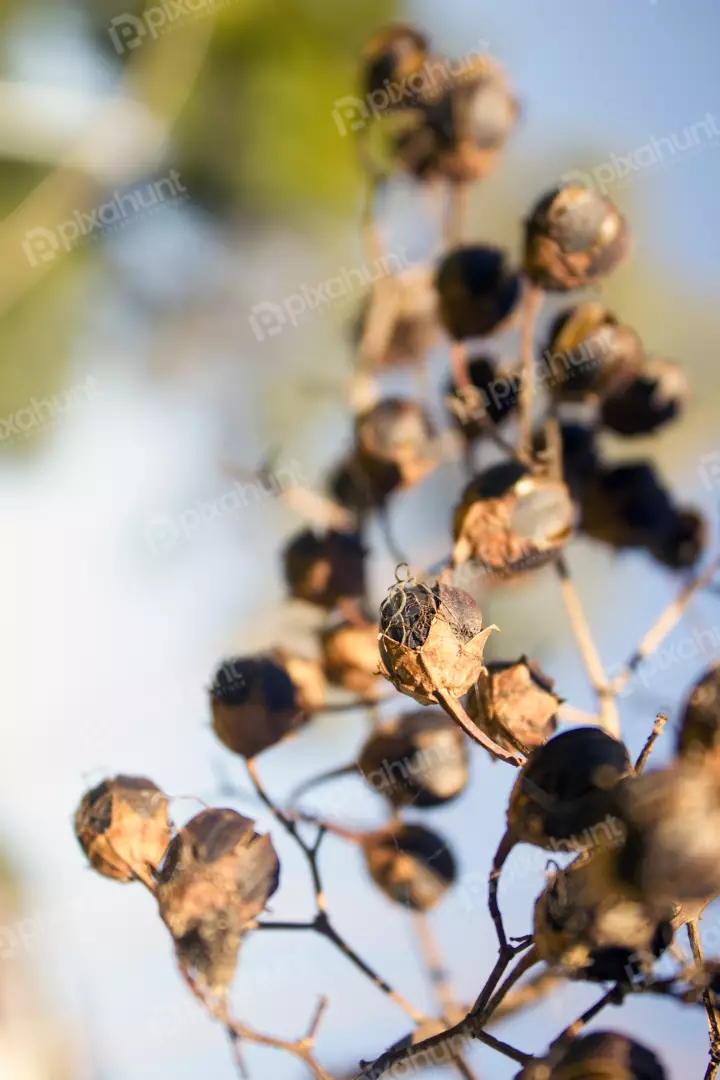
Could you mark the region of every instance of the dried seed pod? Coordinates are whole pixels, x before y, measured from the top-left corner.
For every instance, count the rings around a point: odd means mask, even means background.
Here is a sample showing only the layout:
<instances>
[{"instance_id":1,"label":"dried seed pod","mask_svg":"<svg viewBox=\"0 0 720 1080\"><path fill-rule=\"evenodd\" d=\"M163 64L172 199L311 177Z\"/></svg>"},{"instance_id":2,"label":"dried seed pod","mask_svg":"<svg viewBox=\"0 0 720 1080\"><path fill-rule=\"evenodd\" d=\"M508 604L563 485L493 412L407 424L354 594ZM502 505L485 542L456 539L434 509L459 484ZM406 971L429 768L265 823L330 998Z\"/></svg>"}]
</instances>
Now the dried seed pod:
<instances>
[{"instance_id":1,"label":"dried seed pod","mask_svg":"<svg viewBox=\"0 0 720 1080\"><path fill-rule=\"evenodd\" d=\"M516 409L518 402L519 379L509 371L497 365L493 359L483 354L468 360L467 369L470 385L466 387L456 387L453 381L449 380L446 387L445 405L466 441L470 443L486 434L488 421L496 425L500 424Z\"/></svg>"},{"instance_id":2,"label":"dried seed pod","mask_svg":"<svg viewBox=\"0 0 720 1080\"><path fill-rule=\"evenodd\" d=\"M402 84L422 69L426 61L429 43L427 36L409 24L393 22L371 36L362 49L361 58L361 84L363 93L367 95L378 95L385 92L388 106L395 104L393 97L387 93L387 84ZM405 95L393 95L401 103ZM373 97L375 108L379 108L379 102Z\"/></svg>"},{"instance_id":3,"label":"dried seed pod","mask_svg":"<svg viewBox=\"0 0 720 1080\"><path fill-rule=\"evenodd\" d=\"M457 698L463 695L478 678L483 668L483 653L487 638L495 626L483 629L481 611L469 594L462 590L438 583L433 588L410 579L392 586L380 609L379 649L386 676L400 692L407 694L422 704L436 704L438 691Z\"/></svg>"},{"instance_id":4,"label":"dried seed pod","mask_svg":"<svg viewBox=\"0 0 720 1080\"><path fill-rule=\"evenodd\" d=\"M151 781L145 778L121 775L105 780L84 795L75 814L74 823L75 834L92 867L103 876L122 882L137 880L152 883L153 873L161 863L171 839L171 828L168 816L168 800L161 790Z\"/></svg>"},{"instance_id":5,"label":"dried seed pod","mask_svg":"<svg viewBox=\"0 0 720 1080\"><path fill-rule=\"evenodd\" d=\"M342 622L323 631L321 635L321 644L324 670L328 681L362 696L371 694L381 670L378 649L378 624L358 625L346 622Z\"/></svg>"},{"instance_id":6,"label":"dried seed pod","mask_svg":"<svg viewBox=\"0 0 720 1080\"><path fill-rule=\"evenodd\" d=\"M626 1036L610 1032L594 1032L574 1040L551 1052L545 1062L533 1061L519 1075L517 1080L670 1080L660 1061L652 1051Z\"/></svg>"},{"instance_id":7,"label":"dried seed pod","mask_svg":"<svg viewBox=\"0 0 720 1080\"><path fill-rule=\"evenodd\" d=\"M456 340L488 336L507 326L516 312L520 296L520 277L509 270L505 251L485 245L468 245L455 248L444 257L438 269L436 282L439 298L441 320L449 335Z\"/></svg>"},{"instance_id":8,"label":"dried seed pod","mask_svg":"<svg viewBox=\"0 0 720 1080\"><path fill-rule=\"evenodd\" d=\"M615 315L597 302L584 302L559 314L552 324L543 358L548 373L544 381L556 401L584 400L589 394L603 396L618 388L622 390L627 382L639 372L644 359L644 348L641 340L634 330L619 321Z\"/></svg>"},{"instance_id":9,"label":"dried seed pod","mask_svg":"<svg viewBox=\"0 0 720 1080\"><path fill-rule=\"evenodd\" d=\"M384 510L391 495L400 490L404 484L397 465L383 463L363 457L359 452L355 451L349 455L335 468L329 479L329 490L332 498L343 507L361 516L373 511Z\"/></svg>"},{"instance_id":10,"label":"dried seed pod","mask_svg":"<svg viewBox=\"0 0 720 1080\"><path fill-rule=\"evenodd\" d=\"M617 787L618 812L627 831L627 839L614 860L616 878L630 894L642 899L648 907L663 914L674 909L677 904L708 901L720 894L720 761L679 761L669 768L627 778Z\"/></svg>"},{"instance_id":11,"label":"dried seed pod","mask_svg":"<svg viewBox=\"0 0 720 1080\"><path fill-rule=\"evenodd\" d=\"M618 387L602 401L601 416L603 426L621 435L628 437L645 435L653 433L677 417L689 398L690 388L688 377L677 364L659 357L651 357L646 359L641 368L632 380Z\"/></svg>"},{"instance_id":12,"label":"dried seed pod","mask_svg":"<svg viewBox=\"0 0 720 1080\"><path fill-rule=\"evenodd\" d=\"M179 963L199 984L220 997L226 991L234 975L242 936L278 888L280 867L270 836L255 833L254 822L229 809L209 809L198 814L173 839L160 872L157 893L160 914L174 940Z\"/></svg>"},{"instance_id":13,"label":"dried seed pod","mask_svg":"<svg viewBox=\"0 0 720 1080\"><path fill-rule=\"evenodd\" d=\"M683 758L700 757L708 753L720 749L720 664L715 663L693 687L685 704L678 734L676 746L678 755Z\"/></svg>"},{"instance_id":14,"label":"dried seed pod","mask_svg":"<svg viewBox=\"0 0 720 1080\"><path fill-rule=\"evenodd\" d=\"M357 447L362 460L396 467L404 484L411 484L430 470L434 465L433 444L433 430L423 409L414 401L388 397L357 417L355 428Z\"/></svg>"},{"instance_id":15,"label":"dried seed pod","mask_svg":"<svg viewBox=\"0 0 720 1080\"><path fill-rule=\"evenodd\" d=\"M672 943L673 931L670 921L659 920L642 903L613 892L608 867L608 853L600 852L587 861L576 863L558 871L536 901L534 912L534 939L539 959L573 977L594 981L628 982L636 975L650 971L655 962Z\"/></svg>"},{"instance_id":16,"label":"dried seed pod","mask_svg":"<svg viewBox=\"0 0 720 1080\"><path fill-rule=\"evenodd\" d=\"M632 768L625 745L597 727L576 727L560 733L535 750L521 771L512 790L507 814L508 830L516 840L556 851L584 850L615 846L624 839L624 831L616 817L616 790L619 780L630 772Z\"/></svg>"},{"instance_id":17,"label":"dried seed pod","mask_svg":"<svg viewBox=\"0 0 720 1080\"><path fill-rule=\"evenodd\" d=\"M291 596L298 598L327 609L333 609L341 600L362 598L366 591L365 564L366 552L358 534L339 532L331 530L320 536L311 530L306 530L297 535L287 546L283 553L285 577Z\"/></svg>"},{"instance_id":18,"label":"dried seed pod","mask_svg":"<svg viewBox=\"0 0 720 1080\"><path fill-rule=\"evenodd\" d=\"M489 56L478 56L460 73L442 80L439 86L429 86L418 96L417 122L399 134L396 143L396 154L403 167L421 179L443 178L456 182L474 181L485 177L494 166L516 123L519 109L505 73L499 64Z\"/></svg>"},{"instance_id":19,"label":"dried seed pod","mask_svg":"<svg viewBox=\"0 0 720 1080\"><path fill-rule=\"evenodd\" d=\"M491 662L468 695L466 712L493 741L506 749L517 749L526 754L544 744L557 729L557 710L560 700L553 691L554 682L535 664L522 657L518 662Z\"/></svg>"},{"instance_id":20,"label":"dried seed pod","mask_svg":"<svg viewBox=\"0 0 720 1080\"><path fill-rule=\"evenodd\" d=\"M424 709L400 717L394 724L375 732L368 738L359 755L358 766L366 782L378 793L384 796L396 807L412 805L421 808L434 807L453 800L463 792L469 779L468 756L465 738L457 725L440 710Z\"/></svg>"},{"instance_id":21,"label":"dried seed pod","mask_svg":"<svg viewBox=\"0 0 720 1080\"><path fill-rule=\"evenodd\" d=\"M417 911L425 911L437 906L456 879L457 870L455 860L447 844L438 834L423 826L408 824L397 824L388 830L371 834L364 840L363 849L367 867L373 880L389 899Z\"/></svg>"},{"instance_id":22,"label":"dried seed pod","mask_svg":"<svg viewBox=\"0 0 720 1080\"><path fill-rule=\"evenodd\" d=\"M650 462L634 462L611 467L598 467L582 494L580 527L583 532L618 549L641 548L650 552L657 561L673 569L691 568L695 564L706 547L707 529L703 518L694 511L677 508L654 467Z\"/></svg>"},{"instance_id":23,"label":"dried seed pod","mask_svg":"<svg viewBox=\"0 0 720 1080\"><path fill-rule=\"evenodd\" d=\"M630 236L626 220L611 201L592 189L569 183L555 188L539 200L526 223L524 270L529 280L544 290L562 292L578 289L594 283L610 274L621 262L629 250Z\"/></svg>"},{"instance_id":24,"label":"dried seed pod","mask_svg":"<svg viewBox=\"0 0 720 1080\"><path fill-rule=\"evenodd\" d=\"M278 654L273 657L243 657L225 661L217 669L210 692L214 732L227 748L249 759L275 745L304 725L309 719L308 706L319 707L317 682L319 666L307 661L285 658Z\"/></svg>"},{"instance_id":25,"label":"dried seed pod","mask_svg":"<svg viewBox=\"0 0 720 1080\"><path fill-rule=\"evenodd\" d=\"M557 554L572 537L576 512L567 488L562 482L530 475L525 467L515 462L506 462L490 468L475 478L466 488L454 513L453 532L455 543L452 562L456 566L471 560L491 572L506 576L543 565Z\"/></svg>"},{"instance_id":26,"label":"dried seed pod","mask_svg":"<svg viewBox=\"0 0 720 1080\"><path fill-rule=\"evenodd\" d=\"M434 283L434 274L422 266L390 277L384 281L382 289L374 290L363 305L352 334L355 345L362 350L362 361L372 369L383 369L419 364L436 342L438 335L438 298Z\"/></svg>"}]
</instances>

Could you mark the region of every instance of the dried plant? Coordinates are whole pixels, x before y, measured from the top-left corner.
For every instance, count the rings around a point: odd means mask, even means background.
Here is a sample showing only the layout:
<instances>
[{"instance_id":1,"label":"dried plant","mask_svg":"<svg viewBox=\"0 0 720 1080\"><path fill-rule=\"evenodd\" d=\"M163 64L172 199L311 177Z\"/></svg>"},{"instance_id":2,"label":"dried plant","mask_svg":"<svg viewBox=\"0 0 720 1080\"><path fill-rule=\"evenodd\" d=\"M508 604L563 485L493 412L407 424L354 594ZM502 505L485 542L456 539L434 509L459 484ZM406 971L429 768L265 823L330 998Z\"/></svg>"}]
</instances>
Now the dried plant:
<instances>
[{"instance_id":1,"label":"dried plant","mask_svg":"<svg viewBox=\"0 0 720 1080\"><path fill-rule=\"evenodd\" d=\"M152 781L118 775L85 794L75 816L75 833L93 869L112 880L143 882L172 938L181 975L210 1016L225 1027L237 1052L245 1041L293 1054L316 1080L333 1080L318 1058L315 1041L324 1001L299 1039L263 1034L232 1017L230 990L246 936L262 932L313 932L330 943L412 1021L415 1030L357 1069L357 1080L375 1080L440 1063L465 1080L478 1080L467 1056L477 1041L518 1065L521 1080L661 1080L668 1075L653 1051L617 1033L584 1033L585 1024L632 992L662 996L707 1009L711 1052L705 1080L716 1078L720 1064L720 960L705 960L697 922L705 906L720 893L720 718L718 660L689 693L672 762L659 771L644 771L667 717L659 716L635 765L623 741L619 694L720 567L717 558L694 575L641 641L622 672L608 679L568 566L567 551L579 530L614 548L638 547L671 569L694 569L706 546L706 525L696 511L678 507L652 463L605 464L599 442L605 429L625 438L655 432L679 416L687 399L687 381L678 365L647 355L638 334L598 301L575 300L543 330L551 378L542 399L537 391L536 325L546 292L566 294L607 278L631 250L628 222L607 197L572 183L544 192L525 218L522 267L493 245L462 240L465 186L496 166L519 110L505 74L488 56L430 90L421 75L433 56L425 34L399 23L377 33L362 51L360 81L365 93L380 91L388 81L408 81L413 93L375 120L389 135L392 166L447 194L446 245L434 274L426 267L375 284L358 324L358 379L397 364L423 365L428 345L444 330L451 360L445 400L473 471L448 528L448 557L435 575L401 567L380 605L368 595L369 523L377 515L392 549L387 517L395 494L421 482L446 454L424 401L376 393L357 407L352 448L329 478L330 501L293 489L287 501L310 519L282 553L288 594L324 612L317 658L276 651L223 661L208 692L214 733L227 750L242 758L256 797L301 850L312 884L316 912L308 922L278 922L263 914L282 878L272 838L231 808L207 808L179 829L169 821L167 797ZM469 784L472 744L517 772L507 807L507 829L488 872L488 910L497 935L497 962L479 981L471 1007L456 1002L424 913L440 904L456 883L458 863L450 842L424 823L406 816L461 798ZM322 841L329 832L359 848L370 881L391 902L409 909L437 996L436 1013L426 1016L372 968L338 930L328 909L320 865ZM485 647L492 632L467 584L519 582L542 569L553 574L596 702L596 713L582 715L556 693L554 681L528 660L486 663ZM346 704L367 707L372 726L354 761L301 784L285 810L264 789L256 758L284 741L295 739L327 704L329 684L357 696ZM610 984L594 1006L532 1054L501 1040L489 1030L498 1019L534 1004L563 980ZM519 843L571 856L567 865L555 866L528 917L526 938L507 939L499 903L502 868ZM388 811L382 826L362 831L303 812L298 799L319 782L361 777ZM515 320L521 323L520 354L513 360L466 352L468 339L492 337ZM383 182L365 129L357 137L371 193ZM502 452L502 462L476 472L472 453L485 443ZM693 957L688 964L669 946L685 926ZM370 252L380 244L369 197L364 230ZM379 715L381 675L390 683L390 720ZM403 694L422 708L402 713Z\"/></svg>"}]
</instances>

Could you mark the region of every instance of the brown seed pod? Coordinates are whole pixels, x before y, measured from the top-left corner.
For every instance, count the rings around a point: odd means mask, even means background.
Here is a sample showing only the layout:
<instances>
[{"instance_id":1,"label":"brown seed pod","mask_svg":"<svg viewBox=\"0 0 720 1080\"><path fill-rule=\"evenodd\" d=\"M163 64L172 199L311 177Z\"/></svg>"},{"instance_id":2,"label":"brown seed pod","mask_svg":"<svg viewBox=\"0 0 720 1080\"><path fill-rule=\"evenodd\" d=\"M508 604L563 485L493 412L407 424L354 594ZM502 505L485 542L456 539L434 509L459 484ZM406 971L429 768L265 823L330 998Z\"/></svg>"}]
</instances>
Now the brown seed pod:
<instances>
[{"instance_id":1,"label":"brown seed pod","mask_svg":"<svg viewBox=\"0 0 720 1080\"><path fill-rule=\"evenodd\" d=\"M491 357L480 355L468 360L467 369L470 386L457 388L452 380L447 383L445 401L448 410L467 443L471 443L487 434L487 422L497 425L503 422L517 407L518 401L519 379L508 370L498 366Z\"/></svg>"},{"instance_id":2,"label":"brown seed pod","mask_svg":"<svg viewBox=\"0 0 720 1080\"><path fill-rule=\"evenodd\" d=\"M571 183L557 187L539 200L526 223L524 271L531 282L544 290L562 292L583 288L609 275L621 262L629 250L630 234L626 221L611 201L590 188Z\"/></svg>"},{"instance_id":3,"label":"brown seed pod","mask_svg":"<svg viewBox=\"0 0 720 1080\"><path fill-rule=\"evenodd\" d=\"M662 914L674 910L677 904L704 902L720 895L720 762L708 759L677 762L669 768L627 778L618 787L618 813L627 831L627 839L614 860L616 878L629 893L643 900L649 908Z\"/></svg>"},{"instance_id":4,"label":"brown seed pod","mask_svg":"<svg viewBox=\"0 0 720 1080\"><path fill-rule=\"evenodd\" d=\"M593 850L605 847L615 847L624 840L624 830L616 817L617 787L619 780L630 772L632 768L625 745L597 727L576 727L560 733L535 750L521 771L511 793L507 816L508 830L516 840L554 851Z\"/></svg>"},{"instance_id":5,"label":"brown seed pod","mask_svg":"<svg viewBox=\"0 0 720 1080\"><path fill-rule=\"evenodd\" d=\"M540 567L554 557L572 537L576 512L566 486L559 481L531 476L525 467L516 462L506 462L490 468L475 478L466 488L454 513L453 530L455 542L452 564L456 566L471 560L490 572L504 576L511 576L521 571Z\"/></svg>"},{"instance_id":6,"label":"brown seed pod","mask_svg":"<svg viewBox=\"0 0 720 1080\"><path fill-rule=\"evenodd\" d=\"M168 799L153 782L145 778L120 775L104 781L84 795L75 814L74 823L75 834L92 867L103 876L122 882L141 880L151 885L154 873L164 857L172 836L168 813Z\"/></svg>"},{"instance_id":7,"label":"brown seed pod","mask_svg":"<svg viewBox=\"0 0 720 1080\"><path fill-rule=\"evenodd\" d=\"M287 546L283 553L285 577L291 596L298 598L327 609L332 609L342 600L363 598L366 590L365 567L366 552L358 534L330 530L321 536L308 529L297 535Z\"/></svg>"},{"instance_id":8,"label":"brown seed pod","mask_svg":"<svg viewBox=\"0 0 720 1080\"><path fill-rule=\"evenodd\" d=\"M380 672L380 663L378 649L378 624L358 625L346 622L342 622L323 631L321 635L321 645L324 671L328 680L331 684L340 686L361 696L369 695L373 690Z\"/></svg>"},{"instance_id":9,"label":"brown seed pod","mask_svg":"<svg viewBox=\"0 0 720 1080\"><path fill-rule=\"evenodd\" d=\"M436 465L433 450L433 430L423 409L414 401L388 397L357 417L355 431L359 458L365 465L397 468L402 486L410 486L426 475Z\"/></svg>"},{"instance_id":10,"label":"brown seed pod","mask_svg":"<svg viewBox=\"0 0 720 1080\"><path fill-rule=\"evenodd\" d=\"M553 691L554 682L543 673L539 666L522 657L518 662L491 662L468 695L465 711L493 741L506 749L517 749L526 754L543 744L555 733L558 721L556 715L560 700Z\"/></svg>"},{"instance_id":11,"label":"brown seed pod","mask_svg":"<svg viewBox=\"0 0 720 1080\"><path fill-rule=\"evenodd\" d=\"M417 100L416 123L400 133L396 143L396 155L403 167L421 179L433 179L441 177L454 182L466 182L481 179L492 170L515 125L519 110L518 103L511 90L505 72L491 56L479 56L458 73L426 87ZM434 63L429 59L428 68Z\"/></svg>"},{"instance_id":12,"label":"brown seed pod","mask_svg":"<svg viewBox=\"0 0 720 1080\"><path fill-rule=\"evenodd\" d=\"M685 704L676 743L677 754L683 758L700 757L708 753L720 750L720 664L715 663L693 687Z\"/></svg>"},{"instance_id":13,"label":"brown seed pod","mask_svg":"<svg viewBox=\"0 0 720 1080\"><path fill-rule=\"evenodd\" d=\"M672 943L673 933L671 922L654 917L642 903L613 892L607 852L600 852L588 860L574 863L556 873L536 902L534 910L534 940L539 959L573 977L594 981L630 982L635 975L651 971L655 962Z\"/></svg>"},{"instance_id":14,"label":"brown seed pod","mask_svg":"<svg viewBox=\"0 0 720 1080\"><path fill-rule=\"evenodd\" d=\"M413 805L419 808L429 808L452 801L464 791L469 779L468 754L464 735L454 722L438 709L424 709L400 717L394 724L372 734L365 743L358 758L358 766L365 780L375 792L384 795L394 807Z\"/></svg>"},{"instance_id":15,"label":"brown seed pod","mask_svg":"<svg viewBox=\"0 0 720 1080\"><path fill-rule=\"evenodd\" d=\"M288 658L279 653L269 657L242 657L224 661L216 671L210 693L214 732L227 748L247 758L254 757L296 731L309 720L311 709L318 709L324 701L319 663L298 658Z\"/></svg>"},{"instance_id":16,"label":"brown seed pod","mask_svg":"<svg viewBox=\"0 0 720 1080\"><path fill-rule=\"evenodd\" d=\"M369 835L364 841L363 848L367 867L373 880L389 899L417 911L427 911L438 904L455 881L457 872L454 858L446 843L438 834L423 826L410 824L397 824L391 829Z\"/></svg>"},{"instance_id":17,"label":"brown seed pod","mask_svg":"<svg viewBox=\"0 0 720 1080\"><path fill-rule=\"evenodd\" d=\"M544 1062L534 1061L519 1074L517 1080L670 1080L660 1061L652 1051L626 1036L610 1032L594 1032L562 1045L550 1053Z\"/></svg>"},{"instance_id":18,"label":"brown seed pod","mask_svg":"<svg viewBox=\"0 0 720 1080\"><path fill-rule=\"evenodd\" d=\"M483 653L487 638L495 626L483 629L481 611L469 594L461 590L439 583L432 587L410 580L392 586L380 608L379 649L385 675L399 691L408 695L422 704L436 704L439 690L459 699L476 681L483 669Z\"/></svg>"},{"instance_id":19,"label":"brown seed pod","mask_svg":"<svg viewBox=\"0 0 720 1080\"><path fill-rule=\"evenodd\" d=\"M255 833L254 822L229 809L209 809L198 814L173 839L160 872L157 893L160 915L173 936L179 963L199 985L220 996L226 991L234 975L242 936L278 888L280 867L270 836Z\"/></svg>"},{"instance_id":20,"label":"brown seed pod","mask_svg":"<svg viewBox=\"0 0 720 1080\"><path fill-rule=\"evenodd\" d=\"M400 101L407 100L404 95L390 95L387 91L387 83L398 86L408 81L413 75L421 70L427 59L428 37L409 24L394 23L386 26L370 37L363 47L361 55L361 85L363 93L377 95L384 92L388 98L388 106L394 105L393 96ZM377 108L380 102L373 99Z\"/></svg>"},{"instance_id":21,"label":"brown seed pod","mask_svg":"<svg viewBox=\"0 0 720 1080\"><path fill-rule=\"evenodd\" d=\"M580 525L581 531L618 549L631 548L644 548L660 563L673 569L691 568L698 561L707 544L707 526L701 515L692 510L677 507L658 474L654 465L649 462L635 461L610 467L599 464L589 477L582 493Z\"/></svg>"},{"instance_id":22,"label":"brown seed pod","mask_svg":"<svg viewBox=\"0 0 720 1080\"><path fill-rule=\"evenodd\" d=\"M653 433L678 417L690 395L689 380L678 364L660 357L650 357L645 360L641 368L629 382L618 387L602 401L601 416L603 426L625 437L641 436Z\"/></svg>"},{"instance_id":23,"label":"brown seed pod","mask_svg":"<svg viewBox=\"0 0 720 1080\"><path fill-rule=\"evenodd\" d=\"M618 388L621 393L627 382L639 373L644 359L644 349L641 340L634 330L619 321L615 315L597 302L584 302L559 314L552 324L543 357L547 372L545 382L556 401L584 400L590 394L603 396Z\"/></svg>"},{"instance_id":24,"label":"brown seed pod","mask_svg":"<svg viewBox=\"0 0 720 1080\"><path fill-rule=\"evenodd\" d=\"M503 250L485 245L466 245L454 249L444 257L438 268L436 282L439 298L441 320L451 338L459 341L475 337L485 337L495 333L509 324L516 312L520 297L520 277L509 270L506 254Z\"/></svg>"},{"instance_id":25,"label":"brown seed pod","mask_svg":"<svg viewBox=\"0 0 720 1080\"><path fill-rule=\"evenodd\" d=\"M372 369L385 369L419 364L436 342L438 335L438 298L434 283L434 273L423 267L385 278L382 289L374 291L364 304L353 328L353 341L362 351L362 361Z\"/></svg>"}]
</instances>

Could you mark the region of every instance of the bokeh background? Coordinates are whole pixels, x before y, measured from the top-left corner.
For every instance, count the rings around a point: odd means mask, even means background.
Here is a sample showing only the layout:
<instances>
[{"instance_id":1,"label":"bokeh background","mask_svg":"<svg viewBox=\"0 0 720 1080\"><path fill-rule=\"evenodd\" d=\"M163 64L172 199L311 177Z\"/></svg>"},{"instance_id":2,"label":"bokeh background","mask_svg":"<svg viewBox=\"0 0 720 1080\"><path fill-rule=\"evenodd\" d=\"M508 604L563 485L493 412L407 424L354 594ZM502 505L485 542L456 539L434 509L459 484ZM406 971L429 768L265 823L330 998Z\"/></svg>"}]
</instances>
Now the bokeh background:
<instances>
[{"instance_id":1,"label":"bokeh background","mask_svg":"<svg viewBox=\"0 0 720 1080\"><path fill-rule=\"evenodd\" d=\"M392 16L406 16L428 28L438 49L457 55L487 48L506 66L523 102L522 121L496 174L473 192L466 234L519 249L521 219L537 194L569 169L613 171L607 191L633 221L635 255L604 290L608 303L639 330L649 349L681 360L693 379L694 399L684 421L629 453L656 459L679 500L703 506L714 527L720 486L719 403L720 135L622 177L617 159L720 113L717 0L494 0L427 0L402 6L382 0L235 0L154 7L157 36L129 34L144 9L130 0L2 0L0 63L0 475L2 479L0 755L0 1072L4 1080L141 1080L235 1075L224 1035L202 1015L176 975L170 941L142 889L118 886L89 874L71 832L71 814L84 787L117 770L148 775L175 796L178 821L197 810L192 797L223 802L222 781L244 783L241 766L215 744L208 726L206 686L217 659L232 650L307 643L315 621L300 605L285 602L277 552L300 520L277 499L223 500L240 474L271 453L311 490L349 440L352 354L347 330L362 296L319 308L265 341L252 332L251 310L364 263L359 231L361 184L352 143L332 118L335 101L355 91L355 57L365 35ZM235 988L236 1012L257 1027L292 1035L301 1031L320 992L332 1000L319 1040L320 1057L339 1075L407 1031L407 1020L323 942L301 935L267 935L248 944ZM496 946L484 905L485 877L501 828L510 775L477 753L470 793L430 817L453 843L461 864L461 885L432 917L460 1000L473 1000L492 963ZM640 554L618 555L579 541L570 559L608 669L616 671L680 582ZM367 886L357 851L329 838L324 854L327 894L341 930L415 1003L431 1005L408 917ZM687 686L719 652L720 598L707 592L620 702L628 744L638 752L660 707L676 717ZM531 654L556 678L559 692L582 709L592 704L551 577L541 575L526 590L489 595L486 612L503 628L494 655ZM608 1020L661 1050L676 1080L701 1075L707 1055L704 1014L662 1002L632 1001ZM394 530L415 563L426 566L446 553L450 510L463 478L459 466L450 464L393 505ZM300 777L350 759L365 731L362 715L320 717L299 741L272 751L261 763L268 786L281 798ZM537 1051L596 994L574 986L501 1029L510 1041ZM418 192L398 188L389 227L415 260L432 253L437 222ZM544 858L524 854L503 885L502 899L512 933L527 933L531 900L541 888ZM278 835L285 874L272 910L279 918L307 917L312 901L298 854ZM375 799L352 784L316 803L353 826L382 820ZM303 1074L297 1061L249 1048L251 1076L290 1080ZM91 211L125 194L146 196L147 208L98 226ZM371 578L378 599L392 579L393 565L378 536ZM475 1057L482 1078L509 1080L513 1065L478 1048ZM720 910L703 921L707 945L720 951ZM241 796L233 804L270 824L251 798ZM448 357L438 349L431 375L441 379Z\"/></svg>"}]
</instances>

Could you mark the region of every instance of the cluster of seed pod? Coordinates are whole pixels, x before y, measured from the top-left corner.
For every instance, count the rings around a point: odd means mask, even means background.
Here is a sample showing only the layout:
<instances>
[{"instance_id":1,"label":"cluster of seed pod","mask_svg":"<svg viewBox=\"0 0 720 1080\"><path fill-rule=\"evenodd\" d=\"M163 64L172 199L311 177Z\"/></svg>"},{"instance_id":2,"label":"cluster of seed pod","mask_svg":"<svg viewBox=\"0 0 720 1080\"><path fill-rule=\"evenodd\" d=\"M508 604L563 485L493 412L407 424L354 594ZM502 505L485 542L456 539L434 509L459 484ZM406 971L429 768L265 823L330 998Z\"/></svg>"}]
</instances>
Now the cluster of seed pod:
<instances>
[{"instance_id":1,"label":"cluster of seed pod","mask_svg":"<svg viewBox=\"0 0 720 1080\"><path fill-rule=\"evenodd\" d=\"M200 993L223 1003L235 973L241 941L279 886L280 865L269 835L258 835L253 822L231 809L206 809L176 832L170 822L168 797L149 779L121 775L102 782L84 795L75 815L75 834L92 867L103 876L122 882L142 881L157 899L159 915L172 935L179 967Z\"/></svg>"}]
</instances>

